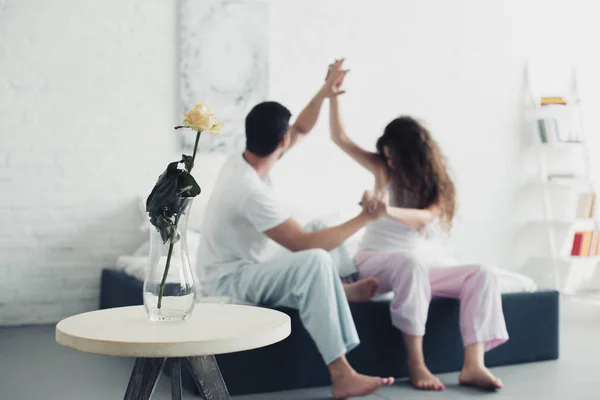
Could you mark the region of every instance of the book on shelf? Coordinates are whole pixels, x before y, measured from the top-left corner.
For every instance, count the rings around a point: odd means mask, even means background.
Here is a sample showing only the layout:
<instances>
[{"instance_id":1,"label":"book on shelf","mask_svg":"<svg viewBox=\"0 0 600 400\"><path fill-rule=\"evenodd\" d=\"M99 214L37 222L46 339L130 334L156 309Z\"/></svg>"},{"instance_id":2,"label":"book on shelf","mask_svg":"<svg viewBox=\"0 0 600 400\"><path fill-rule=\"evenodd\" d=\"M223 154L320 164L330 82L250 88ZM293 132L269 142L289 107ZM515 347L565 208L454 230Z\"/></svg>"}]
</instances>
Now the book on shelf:
<instances>
[{"instance_id":1,"label":"book on shelf","mask_svg":"<svg viewBox=\"0 0 600 400\"><path fill-rule=\"evenodd\" d=\"M571 256L589 257L592 256L600 256L600 233L597 229L593 231L579 231L574 233L573 243L571 251Z\"/></svg>"},{"instance_id":2,"label":"book on shelf","mask_svg":"<svg viewBox=\"0 0 600 400\"><path fill-rule=\"evenodd\" d=\"M565 105L567 104L566 100L562 97L542 97L541 100L541 105Z\"/></svg>"},{"instance_id":3,"label":"book on shelf","mask_svg":"<svg viewBox=\"0 0 600 400\"><path fill-rule=\"evenodd\" d=\"M581 245L580 254L580 256L589 256L590 254L590 248L592 232L583 232L583 237Z\"/></svg>"},{"instance_id":4,"label":"book on shelf","mask_svg":"<svg viewBox=\"0 0 600 400\"><path fill-rule=\"evenodd\" d=\"M578 176L577 175L573 173L552 173L547 175L547 180L548 182L564 180L569 179L574 179Z\"/></svg>"},{"instance_id":5,"label":"book on shelf","mask_svg":"<svg viewBox=\"0 0 600 400\"><path fill-rule=\"evenodd\" d=\"M540 135L540 139L542 143L548 143L553 144L562 141L559 130L558 120L555 118L544 118L537 120L538 128Z\"/></svg>"},{"instance_id":6,"label":"book on shelf","mask_svg":"<svg viewBox=\"0 0 600 400\"><path fill-rule=\"evenodd\" d=\"M583 193L579 195L577 209L576 214L576 218L585 219L594 217L595 206L596 200L596 193Z\"/></svg>"},{"instance_id":7,"label":"book on shelf","mask_svg":"<svg viewBox=\"0 0 600 400\"><path fill-rule=\"evenodd\" d=\"M537 125L540 137L540 141L543 143L548 143L552 144L559 143L568 143L577 142L577 140L573 140L572 136L570 131L566 129L561 129L561 125L558 118L542 118L537 120Z\"/></svg>"},{"instance_id":8,"label":"book on shelf","mask_svg":"<svg viewBox=\"0 0 600 400\"><path fill-rule=\"evenodd\" d=\"M598 255L598 241L600 232L596 231L593 231L591 235L590 246L589 251L589 255L592 256Z\"/></svg>"},{"instance_id":9,"label":"book on shelf","mask_svg":"<svg viewBox=\"0 0 600 400\"><path fill-rule=\"evenodd\" d=\"M575 232L571 251L571 256L580 256L581 254L581 247L582 245L584 232Z\"/></svg>"},{"instance_id":10,"label":"book on shelf","mask_svg":"<svg viewBox=\"0 0 600 400\"><path fill-rule=\"evenodd\" d=\"M537 120L539 135L540 133L540 139L541 143L548 143L548 133L547 133L545 124L543 119L539 119Z\"/></svg>"}]
</instances>

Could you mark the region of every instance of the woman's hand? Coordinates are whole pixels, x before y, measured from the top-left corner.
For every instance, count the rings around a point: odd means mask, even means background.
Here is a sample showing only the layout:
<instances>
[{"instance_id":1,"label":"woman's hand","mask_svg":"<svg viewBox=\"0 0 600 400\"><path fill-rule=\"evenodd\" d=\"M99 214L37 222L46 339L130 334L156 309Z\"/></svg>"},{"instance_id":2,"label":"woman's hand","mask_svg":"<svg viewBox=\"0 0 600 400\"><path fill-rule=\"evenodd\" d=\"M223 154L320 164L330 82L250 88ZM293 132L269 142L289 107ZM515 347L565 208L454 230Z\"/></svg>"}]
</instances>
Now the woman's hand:
<instances>
[{"instance_id":1,"label":"woman's hand","mask_svg":"<svg viewBox=\"0 0 600 400\"><path fill-rule=\"evenodd\" d=\"M381 190L376 192L366 191L364 192L362 200L360 204L363 208L363 213L364 213L374 220L378 219L384 216L388 215L389 209L389 193L385 190Z\"/></svg>"},{"instance_id":2,"label":"woman's hand","mask_svg":"<svg viewBox=\"0 0 600 400\"><path fill-rule=\"evenodd\" d=\"M344 70L343 68L344 58L339 60L335 60L335 62L329 66L325 81L322 90L323 95L328 98L334 98L346 92L341 89L345 76L349 70Z\"/></svg>"}]
</instances>

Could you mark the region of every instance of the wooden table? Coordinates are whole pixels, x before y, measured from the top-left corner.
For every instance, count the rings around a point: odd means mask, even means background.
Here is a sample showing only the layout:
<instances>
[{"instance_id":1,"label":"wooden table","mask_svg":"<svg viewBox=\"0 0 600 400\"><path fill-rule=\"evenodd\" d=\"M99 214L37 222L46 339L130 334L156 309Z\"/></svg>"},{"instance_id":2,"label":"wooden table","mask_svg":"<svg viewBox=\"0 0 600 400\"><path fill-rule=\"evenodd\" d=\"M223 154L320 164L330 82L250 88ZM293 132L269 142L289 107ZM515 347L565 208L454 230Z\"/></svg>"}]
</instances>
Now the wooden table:
<instances>
[{"instance_id":1,"label":"wooden table","mask_svg":"<svg viewBox=\"0 0 600 400\"><path fill-rule=\"evenodd\" d=\"M124 400L141 400L150 398L160 375L165 366L170 370L172 391L172 399L182 399L181 376L181 362L187 364L191 371L202 398L207 400L230 399L214 355L242 351L267 346L285 339L291 332L290 318L283 313L269 309L238 305L197 303L190 320L172 323L149 321L143 306L117 308L90 312L70 317L59 322L56 327L56 341L61 345L83 352L114 356L137 357L125 395Z\"/></svg>"}]
</instances>

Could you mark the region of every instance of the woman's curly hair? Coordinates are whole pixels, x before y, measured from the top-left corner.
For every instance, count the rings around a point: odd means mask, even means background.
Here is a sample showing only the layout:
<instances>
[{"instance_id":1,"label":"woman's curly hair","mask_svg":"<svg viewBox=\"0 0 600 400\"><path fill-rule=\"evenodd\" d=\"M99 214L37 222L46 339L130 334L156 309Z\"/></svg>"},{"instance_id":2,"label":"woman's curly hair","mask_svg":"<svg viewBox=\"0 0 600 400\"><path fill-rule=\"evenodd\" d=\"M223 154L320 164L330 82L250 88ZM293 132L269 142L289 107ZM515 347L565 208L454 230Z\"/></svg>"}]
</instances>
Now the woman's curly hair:
<instances>
[{"instance_id":1,"label":"woman's curly hair","mask_svg":"<svg viewBox=\"0 0 600 400\"><path fill-rule=\"evenodd\" d=\"M446 160L438 145L429 132L423 125L411 117L403 116L390 122L377 142L377 152L391 173L391 181L396 193L403 190L416 199L419 208L423 209L436 205L440 211L440 221L443 227L447 229L451 227L455 211L455 186L448 172ZM388 156L384 152L384 147L388 147Z\"/></svg>"}]
</instances>

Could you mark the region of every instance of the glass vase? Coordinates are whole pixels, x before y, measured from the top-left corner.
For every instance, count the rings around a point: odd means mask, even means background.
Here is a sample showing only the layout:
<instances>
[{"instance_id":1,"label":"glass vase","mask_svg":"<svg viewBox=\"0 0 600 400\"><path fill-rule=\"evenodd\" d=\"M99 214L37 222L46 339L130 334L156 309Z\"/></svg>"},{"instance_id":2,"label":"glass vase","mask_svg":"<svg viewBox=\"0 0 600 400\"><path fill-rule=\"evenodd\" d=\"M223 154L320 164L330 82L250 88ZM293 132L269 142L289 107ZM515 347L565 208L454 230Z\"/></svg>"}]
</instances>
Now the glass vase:
<instances>
[{"instance_id":1,"label":"glass vase","mask_svg":"<svg viewBox=\"0 0 600 400\"><path fill-rule=\"evenodd\" d=\"M150 253L148 269L143 288L143 300L149 318L153 321L173 322L186 320L191 316L196 302L196 289L192 267L190 263L187 242L187 230L188 220L193 198L180 199L180 213L176 217L176 229L178 233L179 240L172 244L168 242L165 244L158 229L152 226L150 230Z\"/></svg>"}]
</instances>

